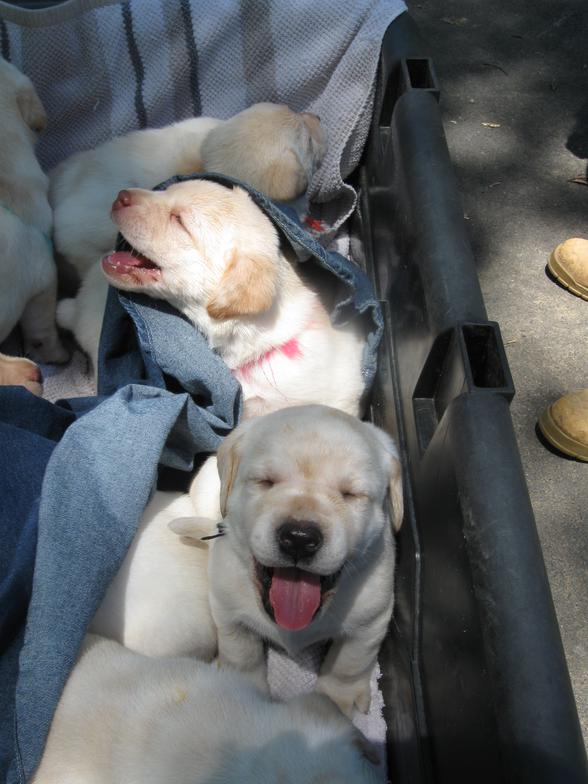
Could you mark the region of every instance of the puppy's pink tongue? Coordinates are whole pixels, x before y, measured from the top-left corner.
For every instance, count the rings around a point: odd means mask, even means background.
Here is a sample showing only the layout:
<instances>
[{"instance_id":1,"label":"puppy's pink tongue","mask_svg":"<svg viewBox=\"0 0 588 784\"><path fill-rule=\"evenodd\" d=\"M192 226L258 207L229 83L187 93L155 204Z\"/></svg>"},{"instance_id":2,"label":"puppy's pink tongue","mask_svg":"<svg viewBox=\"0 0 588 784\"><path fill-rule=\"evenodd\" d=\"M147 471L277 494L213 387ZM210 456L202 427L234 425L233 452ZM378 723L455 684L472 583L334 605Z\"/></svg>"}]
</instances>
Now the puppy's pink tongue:
<instances>
[{"instance_id":1,"label":"puppy's pink tongue","mask_svg":"<svg viewBox=\"0 0 588 784\"><path fill-rule=\"evenodd\" d=\"M295 568L274 568L269 596L275 619L278 625L288 630L295 631L305 628L312 620L321 602L320 576Z\"/></svg>"},{"instance_id":2,"label":"puppy's pink tongue","mask_svg":"<svg viewBox=\"0 0 588 784\"><path fill-rule=\"evenodd\" d=\"M108 255L102 259L102 265L104 270L108 273L126 273L134 269L159 270L156 264L141 254L133 254L127 251L118 251Z\"/></svg>"}]
</instances>

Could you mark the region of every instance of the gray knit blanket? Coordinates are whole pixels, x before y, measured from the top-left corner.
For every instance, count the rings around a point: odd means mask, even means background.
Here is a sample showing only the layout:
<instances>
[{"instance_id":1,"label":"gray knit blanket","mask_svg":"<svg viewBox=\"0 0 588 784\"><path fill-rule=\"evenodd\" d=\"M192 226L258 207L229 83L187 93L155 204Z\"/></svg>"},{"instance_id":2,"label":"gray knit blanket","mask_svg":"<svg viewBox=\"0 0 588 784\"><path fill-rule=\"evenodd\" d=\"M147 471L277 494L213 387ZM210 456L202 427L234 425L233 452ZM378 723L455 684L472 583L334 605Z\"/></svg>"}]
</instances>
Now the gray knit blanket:
<instances>
[{"instance_id":1,"label":"gray knit blanket","mask_svg":"<svg viewBox=\"0 0 588 784\"><path fill-rule=\"evenodd\" d=\"M312 201L331 204L325 218L330 226L337 226L350 214L355 202L354 190L342 181L357 165L369 131L379 53L384 30L406 7L400 0L193 0L70 0L46 9L26 10L0 1L0 52L33 80L48 113L48 129L39 141L38 154L42 164L48 170L75 151L91 148L115 136L146 127L159 127L193 116L205 115L225 119L258 101L286 102L293 110L318 113L327 129L329 144L326 160L314 177L308 193Z\"/></svg>"}]
</instances>

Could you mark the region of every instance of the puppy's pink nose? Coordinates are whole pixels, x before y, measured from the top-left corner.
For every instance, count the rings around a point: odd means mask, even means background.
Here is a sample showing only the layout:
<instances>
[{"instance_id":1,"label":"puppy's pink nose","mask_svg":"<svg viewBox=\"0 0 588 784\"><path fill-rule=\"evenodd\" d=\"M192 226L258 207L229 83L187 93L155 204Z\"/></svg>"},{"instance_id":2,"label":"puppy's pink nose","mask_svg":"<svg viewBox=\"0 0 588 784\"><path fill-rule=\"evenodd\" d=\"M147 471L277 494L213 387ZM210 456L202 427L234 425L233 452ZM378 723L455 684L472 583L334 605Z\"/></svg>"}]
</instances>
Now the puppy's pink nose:
<instances>
[{"instance_id":1,"label":"puppy's pink nose","mask_svg":"<svg viewBox=\"0 0 588 784\"><path fill-rule=\"evenodd\" d=\"M132 196L130 192L126 190L121 190L118 195L112 206L112 210L115 211L122 209L122 208L131 206L132 202Z\"/></svg>"}]
</instances>

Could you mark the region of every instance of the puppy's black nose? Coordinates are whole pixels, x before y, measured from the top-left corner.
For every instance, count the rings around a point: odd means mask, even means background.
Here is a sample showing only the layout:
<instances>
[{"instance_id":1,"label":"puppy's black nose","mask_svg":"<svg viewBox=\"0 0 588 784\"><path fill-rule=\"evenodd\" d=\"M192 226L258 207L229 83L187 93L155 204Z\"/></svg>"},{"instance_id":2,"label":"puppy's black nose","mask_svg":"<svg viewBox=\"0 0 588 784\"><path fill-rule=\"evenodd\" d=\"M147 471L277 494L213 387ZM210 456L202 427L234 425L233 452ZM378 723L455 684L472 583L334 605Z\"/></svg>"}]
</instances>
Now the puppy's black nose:
<instances>
[{"instance_id":1,"label":"puppy's black nose","mask_svg":"<svg viewBox=\"0 0 588 784\"><path fill-rule=\"evenodd\" d=\"M281 551L285 554L292 557L296 561L311 557L316 553L323 543L323 536L319 527L315 523L308 521L292 520L288 520L280 526L277 532L278 545Z\"/></svg>"}]
</instances>

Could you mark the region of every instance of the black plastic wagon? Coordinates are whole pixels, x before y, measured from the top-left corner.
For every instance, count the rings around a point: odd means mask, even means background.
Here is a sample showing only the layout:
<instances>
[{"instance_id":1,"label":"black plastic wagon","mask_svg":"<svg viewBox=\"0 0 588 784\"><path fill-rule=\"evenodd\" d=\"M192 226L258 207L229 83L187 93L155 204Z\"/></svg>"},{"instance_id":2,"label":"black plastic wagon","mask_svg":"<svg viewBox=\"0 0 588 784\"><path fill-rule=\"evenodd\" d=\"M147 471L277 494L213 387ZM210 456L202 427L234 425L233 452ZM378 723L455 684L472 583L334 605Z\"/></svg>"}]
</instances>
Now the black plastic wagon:
<instances>
[{"instance_id":1,"label":"black plastic wagon","mask_svg":"<svg viewBox=\"0 0 588 784\"><path fill-rule=\"evenodd\" d=\"M440 118L439 91L432 62L411 18L404 12L387 30L383 44L371 131L362 162L351 178L360 198L351 222L351 255L372 277L385 314L385 334L371 405L371 418L395 436L402 452L404 466L405 520L399 536L396 612L380 655L388 741L388 781L400 784L525 782L529 784L573 784L588 781L586 757L564 655L509 411L514 389L497 323L488 321L463 220L463 215ZM49 2L13 3L32 8L57 4Z\"/></svg>"},{"instance_id":2,"label":"black plastic wagon","mask_svg":"<svg viewBox=\"0 0 588 784\"><path fill-rule=\"evenodd\" d=\"M382 47L379 91L370 139L358 177L362 200L356 218L356 252L371 274L386 310L386 334L372 406L373 419L397 436L404 457L406 513L400 537L395 618L380 656L389 740L388 755L390 782L587 782L585 752L560 637L509 410L514 391L498 325L487 320L439 113L439 89L431 60L411 18L405 13L389 27Z\"/></svg>"}]
</instances>

